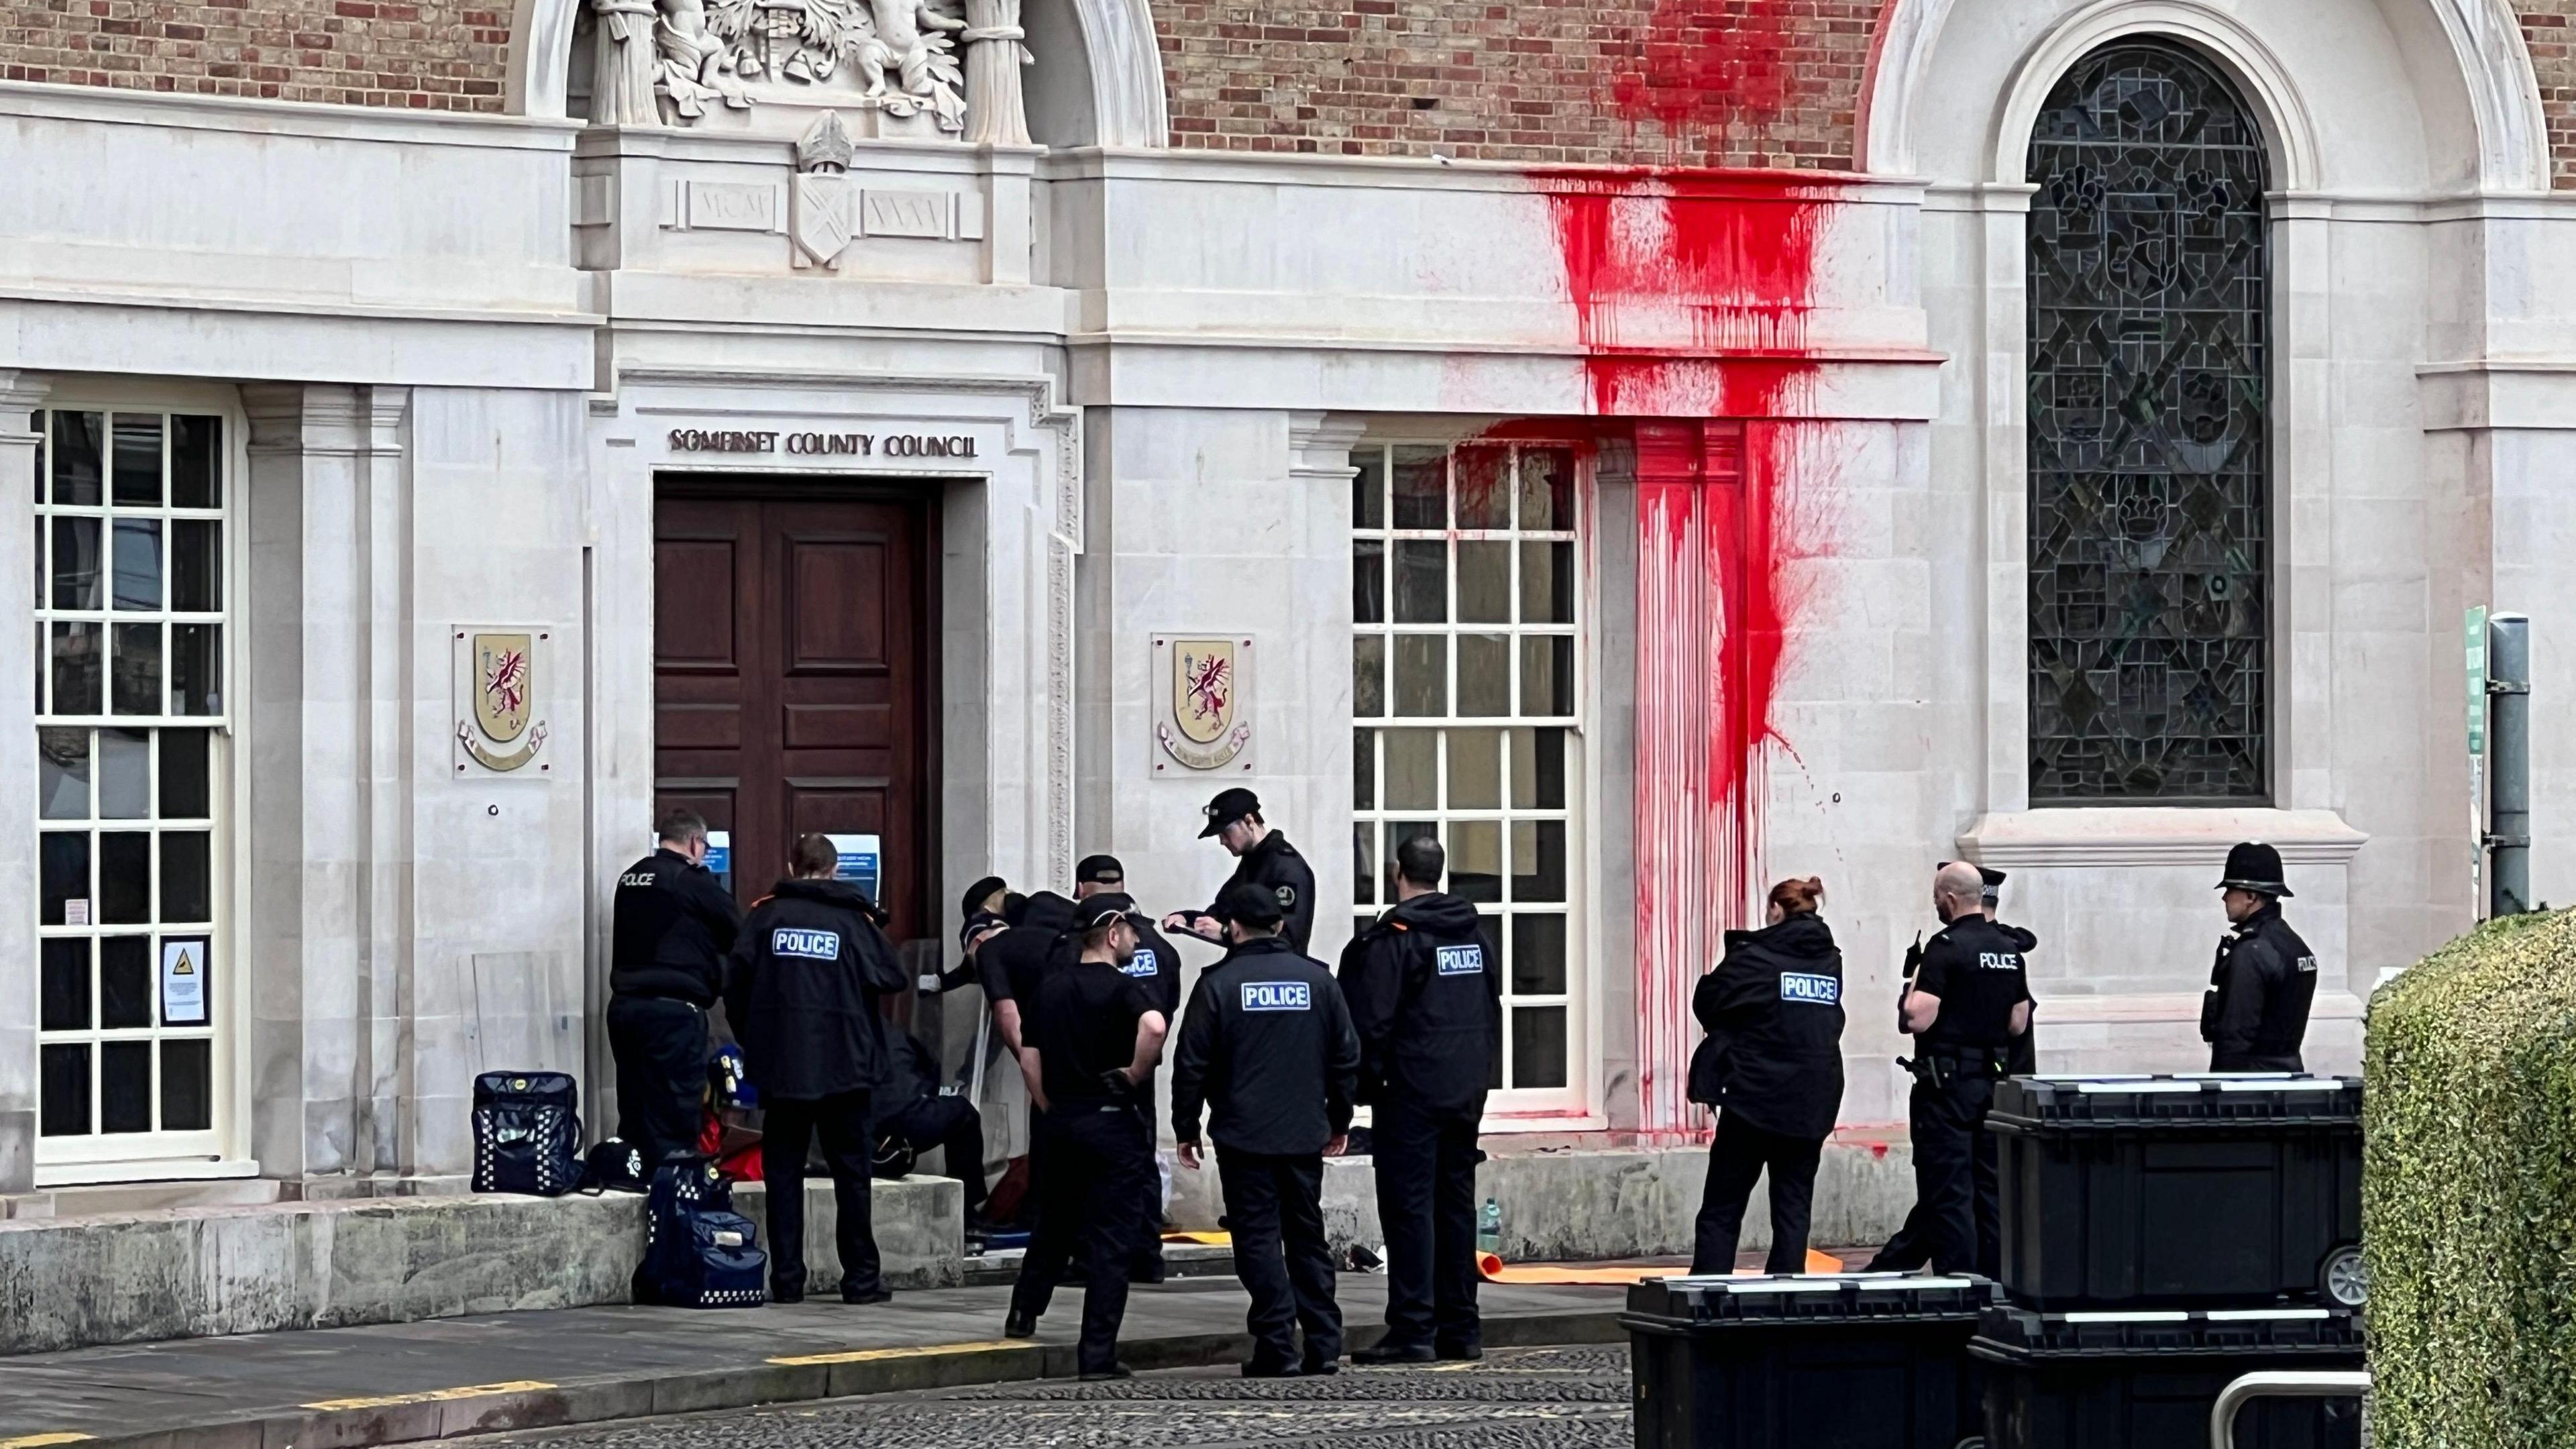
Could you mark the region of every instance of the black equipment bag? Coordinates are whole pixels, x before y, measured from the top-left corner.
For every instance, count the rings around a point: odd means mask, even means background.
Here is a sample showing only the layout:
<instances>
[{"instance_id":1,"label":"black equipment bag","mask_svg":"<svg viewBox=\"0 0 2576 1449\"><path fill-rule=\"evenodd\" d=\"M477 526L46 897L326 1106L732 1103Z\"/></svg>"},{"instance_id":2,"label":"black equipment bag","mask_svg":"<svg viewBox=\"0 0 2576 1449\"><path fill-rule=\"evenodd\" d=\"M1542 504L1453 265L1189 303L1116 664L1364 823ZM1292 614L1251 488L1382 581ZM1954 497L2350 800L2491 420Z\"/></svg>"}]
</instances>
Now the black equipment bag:
<instances>
[{"instance_id":1,"label":"black equipment bag","mask_svg":"<svg viewBox=\"0 0 2576 1449\"><path fill-rule=\"evenodd\" d=\"M475 1155L472 1189L479 1193L504 1192L554 1197L579 1189L585 1180L585 1166L580 1153L582 1129L578 1113L578 1087L572 1075L556 1072L488 1072L475 1078L472 1113Z\"/></svg>"},{"instance_id":2,"label":"black equipment bag","mask_svg":"<svg viewBox=\"0 0 2576 1449\"><path fill-rule=\"evenodd\" d=\"M706 1308L759 1306L766 1301L767 1254L757 1245L757 1231L749 1219L733 1211L730 1186L704 1158L663 1163L655 1169L647 1204L647 1236L638 1294L664 1306Z\"/></svg>"}]
</instances>

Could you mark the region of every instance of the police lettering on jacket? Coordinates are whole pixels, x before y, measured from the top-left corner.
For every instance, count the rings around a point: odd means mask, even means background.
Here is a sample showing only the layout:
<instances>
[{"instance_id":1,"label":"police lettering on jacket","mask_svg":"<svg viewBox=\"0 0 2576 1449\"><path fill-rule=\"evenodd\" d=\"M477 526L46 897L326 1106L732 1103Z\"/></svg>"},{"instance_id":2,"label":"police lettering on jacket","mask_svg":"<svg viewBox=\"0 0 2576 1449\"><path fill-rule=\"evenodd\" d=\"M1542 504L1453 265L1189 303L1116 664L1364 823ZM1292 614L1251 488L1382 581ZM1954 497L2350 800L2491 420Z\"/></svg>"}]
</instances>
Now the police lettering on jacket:
<instances>
[{"instance_id":1,"label":"police lettering on jacket","mask_svg":"<svg viewBox=\"0 0 2576 1449\"><path fill-rule=\"evenodd\" d=\"M795 1100L816 1099L868 1088L885 1076L884 1040L877 1028L879 998L911 984L887 939L869 918L869 901L857 888L843 881L793 879L779 882L772 895L755 909L728 964L724 995L729 1020L743 1043L750 1076L765 1096Z\"/></svg>"},{"instance_id":2,"label":"police lettering on jacket","mask_svg":"<svg viewBox=\"0 0 2576 1449\"><path fill-rule=\"evenodd\" d=\"M2212 1071L2304 1071L2302 1048L2317 980L2317 959L2303 940L2289 927L2276 900L2240 924L2221 943L2203 1006L2202 1037L2212 1045Z\"/></svg>"},{"instance_id":3,"label":"police lettering on jacket","mask_svg":"<svg viewBox=\"0 0 2576 1449\"><path fill-rule=\"evenodd\" d=\"M676 851L660 849L621 872L612 905L611 990L615 995L680 1000L703 1007L712 1005L722 990L725 955L734 948L743 913L714 875Z\"/></svg>"},{"instance_id":4,"label":"police lettering on jacket","mask_svg":"<svg viewBox=\"0 0 2576 1449\"><path fill-rule=\"evenodd\" d=\"M1471 904L1444 892L1429 892L1399 903L1351 942L1341 958L1338 979L1362 1045L1361 1091L1366 1102L1406 1102L1442 1112L1480 1108L1489 1084L1500 1027L1501 978L1479 914Z\"/></svg>"},{"instance_id":5,"label":"police lettering on jacket","mask_svg":"<svg viewBox=\"0 0 2576 1449\"><path fill-rule=\"evenodd\" d=\"M1725 955L1694 989L1693 1011L1707 1034L1690 1061L1688 1083L1691 1100L1718 1107L1760 1130L1784 1137L1819 1139L1830 1133L1838 1116L1844 1083L1840 1041L1846 1020L1841 1006L1842 960L1827 924L1814 913L1801 912L1759 931L1727 931Z\"/></svg>"},{"instance_id":6,"label":"police lettering on jacket","mask_svg":"<svg viewBox=\"0 0 2576 1449\"><path fill-rule=\"evenodd\" d=\"M1915 989L1939 1000L1940 1006L1932 1026L1921 1037L1926 1046L1979 1049L2002 1048L2011 1043L2014 1009L2029 998L2025 959L2018 939L1979 914L1957 917L1926 943Z\"/></svg>"},{"instance_id":7,"label":"police lettering on jacket","mask_svg":"<svg viewBox=\"0 0 2576 1449\"><path fill-rule=\"evenodd\" d=\"M1183 1018L1173 1059L1172 1108L1176 1141L1198 1141L1202 1106L1213 1108L1208 1133L1222 1148L1265 1155L1300 1156L1317 1153L1350 1126L1361 1050L1341 991L1321 963L1305 957L1280 936L1245 941L1201 975Z\"/></svg>"}]
</instances>

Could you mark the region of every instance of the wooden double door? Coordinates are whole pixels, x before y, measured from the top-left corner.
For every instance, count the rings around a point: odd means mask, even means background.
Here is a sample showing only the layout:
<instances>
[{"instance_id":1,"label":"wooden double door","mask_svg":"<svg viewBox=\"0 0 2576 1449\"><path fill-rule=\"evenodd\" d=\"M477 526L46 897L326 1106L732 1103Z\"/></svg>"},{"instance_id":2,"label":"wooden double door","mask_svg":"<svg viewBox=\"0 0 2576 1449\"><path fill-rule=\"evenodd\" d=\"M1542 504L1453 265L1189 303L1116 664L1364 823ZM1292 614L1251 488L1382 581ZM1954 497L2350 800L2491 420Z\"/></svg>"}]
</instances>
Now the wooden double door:
<instances>
[{"instance_id":1,"label":"wooden double door","mask_svg":"<svg viewBox=\"0 0 2576 1449\"><path fill-rule=\"evenodd\" d=\"M733 892L748 904L782 877L793 840L806 832L879 836L884 900L897 941L934 934L933 715L932 493L808 483L665 478L656 489L656 810L688 805L729 836Z\"/></svg>"}]
</instances>

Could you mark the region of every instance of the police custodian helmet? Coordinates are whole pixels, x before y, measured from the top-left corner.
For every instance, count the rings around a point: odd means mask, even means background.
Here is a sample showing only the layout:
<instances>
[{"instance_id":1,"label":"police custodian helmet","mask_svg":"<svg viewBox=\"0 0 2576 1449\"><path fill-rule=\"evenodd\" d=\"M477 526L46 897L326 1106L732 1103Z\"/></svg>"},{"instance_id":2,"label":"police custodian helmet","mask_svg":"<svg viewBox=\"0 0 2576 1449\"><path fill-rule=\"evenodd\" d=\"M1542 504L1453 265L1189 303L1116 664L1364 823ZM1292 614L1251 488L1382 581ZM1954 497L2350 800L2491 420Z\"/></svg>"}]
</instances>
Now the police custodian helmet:
<instances>
[{"instance_id":1,"label":"police custodian helmet","mask_svg":"<svg viewBox=\"0 0 2576 1449\"><path fill-rule=\"evenodd\" d=\"M2219 889L2238 889L2279 898L2289 898L2294 894L2285 883L2282 859L2276 848L2262 842L2243 842L2232 847L2228 855Z\"/></svg>"}]
</instances>

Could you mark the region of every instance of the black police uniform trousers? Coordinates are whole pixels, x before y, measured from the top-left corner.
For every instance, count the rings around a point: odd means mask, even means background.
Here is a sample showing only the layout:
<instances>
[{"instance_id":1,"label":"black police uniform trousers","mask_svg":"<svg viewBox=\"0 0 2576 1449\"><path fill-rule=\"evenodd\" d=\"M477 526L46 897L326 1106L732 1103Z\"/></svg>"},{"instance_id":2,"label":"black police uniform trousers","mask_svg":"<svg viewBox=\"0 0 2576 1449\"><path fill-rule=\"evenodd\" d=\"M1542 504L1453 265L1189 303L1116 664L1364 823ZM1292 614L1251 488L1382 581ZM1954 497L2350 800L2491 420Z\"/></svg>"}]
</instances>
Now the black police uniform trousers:
<instances>
[{"instance_id":1,"label":"black police uniform trousers","mask_svg":"<svg viewBox=\"0 0 2576 1449\"><path fill-rule=\"evenodd\" d=\"M1458 1349L1482 1347L1477 1301L1475 1173L1481 1106L1440 1112L1401 1101L1377 1104L1374 1111L1372 1164L1388 1270L1387 1334L1380 1347Z\"/></svg>"},{"instance_id":2,"label":"black police uniform trousers","mask_svg":"<svg viewBox=\"0 0 2576 1449\"><path fill-rule=\"evenodd\" d=\"M1992 1101L1994 1077L1981 1053L1929 1055L1940 1064L1943 1079L1939 1085L1918 1078L1910 1095L1909 1114L1919 1206L1929 1240L1930 1262L1940 1271L1999 1276L2001 1255L1996 1148L1983 1125Z\"/></svg>"},{"instance_id":3,"label":"black police uniform trousers","mask_svg":"<svg viewBox=\"0 0 2576 1449\"><path fill-rule=\"evenodd\" d=\"M1165 1218L1162 1171L1158 1161L1145 1172L1140 1195L1141 1231L1131 1259L1130 1277L1135 1282L1161 1283L1167 1274L1161 1231ZM1137 1108L1150 1145L1154 1140L1159 1126L1155 1108L1155 1075L1150 1072L1137 1084Z\"/></svg>"},{"instance_id":4,"label":"black police uniform trousers","mask_svg":"<svg viewBox=\"0 0 2576 1449\"><path fill-rule=\"evenodd\" d=\"M1142 1181L1154 1172L1153 1148L1144 1121L1129 1102L1088 1100L1056 1103L1053 1110L1034 1114L1031 1170L1040 1201L1037 1220L1012 1298L1012 1310L1034 1318L1043 1314L1077 1249L1081 1254L1087 1277L1077 1372L1104 1372L1116 1363L1116 1341L1129 1292L1129 1267L1141 1231Z\"/></svg>"},{"instance_id":5,"label":"black police uniform trousers","mask_svg":"<svg viewBox=\"0 0 2576 1449\"><path fill-rule=\"evenodd\" d=\"M1217 1158L1237 1275L1251 1299L1246 1325L1255 1342L1253 1363L1273 1368L1296 1364L1320 1366L1340 1358L1343 1327L1335 1295L1335 1269L1325 1235L1320 1203L1322 1160L1320 1154L1274 1155L1241 1151L1219 1144ZM1296 1334L1302 1326L1305 1350L1300 1356Z\"/></svg>"},{"instance_id":6,"label":"black police uniform trousers","mask_svg":"<svg viewBox=\"0 0 2576 1449\"><path fill-rule=\"evenodd\" d=\"M801 1296L808 1278L805 1256L805 1183L808 1146L819 1134L823 1156L835 1186L836 1246L841 1265L840 1289L845 1296L871 1294L882 1288L880 1255L872 1233L872 1148L868 1089L811 1099L766 1099L761 1146L772 1288Z\"/></svg>"},{"instance_id":7,"label":"black police uniform trousers","mask_svg":"<svg viewBox=\"0 0 2576 1449\"><path fill-rule=\"evenodd\" d=\"M880 1119L877 1133L896 1137L917 1154L936 1148L943 1150L945 1174L961 1183L965 1217L976 1219L988 1192L984 1177L984 1138L979 1110L962 1095L915 1097Z\"/></svg>"},{"instance_id":8,"label":"black police uniform trousers","mask_svg":"<svg viewBox=\"0 0 2576 1449\"><path fill-rule=\"evenodd\" d=\"M1702 1202L1696 1221L1692 1274L1725 1274L1733 1272L1742 1221L1756 1178L1768 1169L1772 1235L1765 1271L1774 1274L1804 1273L1813 1187L1824 1139L1783 1136L1752 1126L1734 1112L1722 1112L1712 1143Z\"/></svg>"},{"instance_id":9,"label":"black police uniform trousers","mask_svg":"<svg viewBox=\"0 0 2576 1449\"><path fill-rule=\"evenodd\" d=\"M691 1003L671 998L614 996L603 1014L618 1078L619 1135L640 1149L648 1175L658 1163L697 1152L708 1076L709 1040L705 1012Z\"/></svg>"}]
</instances>

